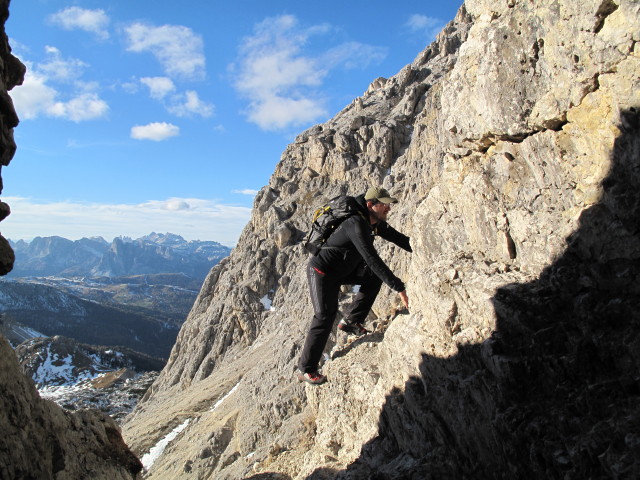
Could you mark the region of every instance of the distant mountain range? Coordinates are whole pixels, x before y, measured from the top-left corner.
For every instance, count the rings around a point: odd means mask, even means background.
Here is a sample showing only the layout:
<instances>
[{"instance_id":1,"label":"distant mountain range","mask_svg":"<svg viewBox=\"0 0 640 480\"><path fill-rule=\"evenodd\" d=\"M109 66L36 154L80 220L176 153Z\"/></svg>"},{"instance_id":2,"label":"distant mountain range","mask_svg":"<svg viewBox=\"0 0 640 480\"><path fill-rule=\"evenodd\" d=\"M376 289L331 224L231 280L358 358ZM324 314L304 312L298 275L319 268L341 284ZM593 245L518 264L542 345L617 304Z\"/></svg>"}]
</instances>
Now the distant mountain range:
<instances>
[{"instance_id":1,"label":"distant mountain range","mask_svg":"<svg viewBox=\"0 0 640 480\"><path fill-rule=\"evenodd\" d=\"M190 310L207 273L221 260L229 255L231 249L213 241L187 241L179 235L153 233L135 240L123 237L115 238L110 244L101 238L85 238L74 241L59 237L38 237L30 242L23 241L11 242L16 258L12 273L0 280L0 315L4 315L5 333L14 345L37 334L47 336L62 335L86 344L124 347L156 357L167 359L180 327Z\"/></svg>"},{"instance_id":2,"label":"distant mountain range","mask_svg":"<svg viewBox=\"0 0 640 480\"><path fill-rule=\"evenodd\" d=\"M117 237L110 244L101 237L84 238L74 241L60 237L37 237L30 242L20 240L10 243L15 252L16 258L13 271L8 275L9 278L38 276L77 277L115 277L146 274L169 273L182 273L201 282L213 266L230 254L230 248L213 241L187 241L181 236L169 233L165 234L152 233L135 240L125 237Z\"/></svg>"}]
</instances>

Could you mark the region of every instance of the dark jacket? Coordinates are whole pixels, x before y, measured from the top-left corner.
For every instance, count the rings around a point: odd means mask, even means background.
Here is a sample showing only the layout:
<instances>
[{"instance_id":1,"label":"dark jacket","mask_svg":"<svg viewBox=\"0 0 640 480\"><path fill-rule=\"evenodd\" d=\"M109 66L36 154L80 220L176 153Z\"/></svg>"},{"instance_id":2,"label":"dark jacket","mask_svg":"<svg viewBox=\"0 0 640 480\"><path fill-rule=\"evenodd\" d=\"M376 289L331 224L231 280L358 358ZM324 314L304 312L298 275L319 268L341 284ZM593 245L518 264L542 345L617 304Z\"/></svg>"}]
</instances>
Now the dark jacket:
<instances>
[{"instance_id":1,"label":"dark jacket","mask_svg":"<svg viewBox=\"0 0 640 480\"><path fill-rule=\"evenodd\" d=\"M363 195L355 197L358 204L361 208L361 215L354 215L344 221L329 238L319 253L310 259L310 264L326 274L339 279L344 279L353 275L365 263L380 279L394 290L400 292L405 290L405 285L388 267L379 256L374 247L373 242L375 234L393 243L407 251L412 251L408 237L397 231L385 222L380 222L374 226L370 224L369 215Z\"/></svg>"}]
</instances>

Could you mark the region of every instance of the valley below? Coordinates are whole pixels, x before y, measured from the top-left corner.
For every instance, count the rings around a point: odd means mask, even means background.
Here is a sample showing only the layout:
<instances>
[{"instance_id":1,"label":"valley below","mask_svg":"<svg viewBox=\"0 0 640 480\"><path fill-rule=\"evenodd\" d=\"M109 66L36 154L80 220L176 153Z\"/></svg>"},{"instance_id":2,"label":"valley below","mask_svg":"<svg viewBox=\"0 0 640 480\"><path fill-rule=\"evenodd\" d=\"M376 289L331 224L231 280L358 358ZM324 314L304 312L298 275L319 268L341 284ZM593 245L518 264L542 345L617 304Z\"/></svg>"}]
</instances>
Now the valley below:
<instances>
[{"instance_id":1,"label":"valley below","mask_svg":"<svg viewBox=\"0 0 640 480\"><path fill-rule=\"evenodd\" d=\"M131 411L165 365L180 328L193 305L207 271L228 254L230 249L215 242L188 242L176 235L152 234L137 240L115 239L111 245L99 239L68 240L57 237L39 238L29 243L16 241L17 261L13 274L0 280L0 331L15 349L22 368L35 383L42 398L50 399L68 411L90 408L97 409L119 421Z\"/></svg>"}]
</instances>

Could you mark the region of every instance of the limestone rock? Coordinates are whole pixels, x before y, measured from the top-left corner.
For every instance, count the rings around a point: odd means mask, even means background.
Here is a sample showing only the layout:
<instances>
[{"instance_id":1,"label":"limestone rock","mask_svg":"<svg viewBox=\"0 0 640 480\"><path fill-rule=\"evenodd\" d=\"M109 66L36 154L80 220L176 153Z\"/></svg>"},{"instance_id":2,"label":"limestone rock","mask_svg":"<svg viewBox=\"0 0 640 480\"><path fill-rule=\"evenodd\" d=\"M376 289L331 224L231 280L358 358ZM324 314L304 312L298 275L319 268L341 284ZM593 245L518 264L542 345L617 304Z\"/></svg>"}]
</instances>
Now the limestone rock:
<instances>
[{"instance_id":1,"label":"limestone rock","mask_svg":"<svg viewBox=\"0 0 640 480\"><path fill-rule=\"evenodd\" d=\"M640 474L638 384L640 376L639 309L640 247L639 212L640 4L632 0L524 1L469 0L434 42L396 76L376 79L365 93L327 122L303 132L284 152L269 183L256 197L254 214L229 259L212 270L160 377L124 426L125 437L140 456L185 420L190 421L148 473L147 478L506 478L634 478ZM411 236L413 255L379 241L380 254L407 284L411 312L400 312L397 297L384 286L368 320L375 333L350 343L338 332L329 339L323 370L330 382L318 388L295 382L294 371L311 314L304 269L307 258L301 246L313 209L335 195L360 193L379 183L401 200L390 216L390 224ZM346 288L340 302L347 303L354 293ZM271 299L273 310L265 310L260 299Z\"/></svg>"},{"instance_id":2,"label":"limestone rock","mask_svg":"<svg viewBox=\"0 0 640 480\"><path fill-rule=\"evenodd\" d=\"M71 414L64 411L52 402L40 399L33 382L25 377L20 368L14 352L4 337L0 337L0 410L0 426L2 433L0 437L0 478L6 479L29 478L50 478L75 480L81 478L120 479L133 479L142 469L140 462L127 447L123 441L117 424L109 417L96 411L84 410Z\"/></svg>"}]
</instances>

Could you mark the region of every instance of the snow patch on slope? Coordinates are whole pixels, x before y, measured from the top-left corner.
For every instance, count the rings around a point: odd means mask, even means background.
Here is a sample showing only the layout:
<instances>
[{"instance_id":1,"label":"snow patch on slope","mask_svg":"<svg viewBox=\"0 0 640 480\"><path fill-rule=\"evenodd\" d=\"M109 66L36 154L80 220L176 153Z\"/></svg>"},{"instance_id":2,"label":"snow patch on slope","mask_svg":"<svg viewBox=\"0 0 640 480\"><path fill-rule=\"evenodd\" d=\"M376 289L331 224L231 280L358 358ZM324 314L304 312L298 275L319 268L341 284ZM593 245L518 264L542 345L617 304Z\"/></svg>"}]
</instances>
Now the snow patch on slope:
<instances>
[{"instance_id":1,"label":"snow patch on slope","mask_svg":"<svg viewBox=\"0 0 640 480\"><path fill-rule=\"evenodd\" d=\"M149 452L142 457L141 461L146 471L150 469L155 462L162 454L171 441L172 441L187 427L191 420L192 419L187 419L181 424L160 440L155 446L151 448Z\"/></svg>"}]
</instances>

